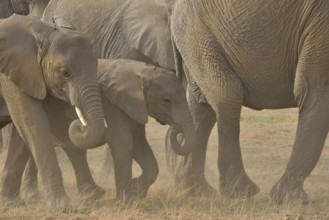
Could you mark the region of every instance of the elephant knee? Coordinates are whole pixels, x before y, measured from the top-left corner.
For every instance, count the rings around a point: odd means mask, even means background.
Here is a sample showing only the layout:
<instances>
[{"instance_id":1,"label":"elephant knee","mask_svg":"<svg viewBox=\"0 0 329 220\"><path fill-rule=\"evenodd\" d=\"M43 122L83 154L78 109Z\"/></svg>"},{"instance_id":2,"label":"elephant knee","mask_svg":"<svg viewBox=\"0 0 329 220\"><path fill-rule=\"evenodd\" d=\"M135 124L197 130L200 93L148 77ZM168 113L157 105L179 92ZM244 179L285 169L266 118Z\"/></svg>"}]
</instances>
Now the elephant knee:
<instances>
[{"instance_id":1,"label":"elephant knee","mask_svg":"<svg viewBox=\"0 0 329 220\"><path fill-rule=\"evenodd\" d=\"M148 177L148 182L150 185L154 183L158 176L159 172L159 168L157 163L156 163L149 167L151 169L149 170L147 175Z\"/></svg>"}]
</instances>

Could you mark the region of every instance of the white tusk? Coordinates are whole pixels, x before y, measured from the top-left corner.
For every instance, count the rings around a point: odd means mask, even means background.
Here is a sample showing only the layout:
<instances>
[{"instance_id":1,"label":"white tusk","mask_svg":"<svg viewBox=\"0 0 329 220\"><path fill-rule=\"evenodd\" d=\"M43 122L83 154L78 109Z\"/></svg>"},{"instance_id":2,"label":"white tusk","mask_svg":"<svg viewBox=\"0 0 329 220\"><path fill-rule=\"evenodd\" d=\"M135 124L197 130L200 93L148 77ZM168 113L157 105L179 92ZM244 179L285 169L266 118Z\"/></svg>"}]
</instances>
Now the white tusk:
<instances>
[{"instance_id":1,"label":"white tusk","mask_svg":"<svg viewBox=\"0 0 329 220\"><path fill-rule=\"evenodd\" d=\"M81 110L77 107L75 107L75 109L80 121L85 128L87 125L87 124L82 114Z\"/></svg>"},{"instance_id":2,"label":"white tusk","mask_svg":"<svg viewBox=\"0 0 329 220\"><path fill-rule=\"evenodd\" d=\"M106 120L104 118L104 124L105 128L109 128L108 127Z\"/></svg>"}]
</instances>

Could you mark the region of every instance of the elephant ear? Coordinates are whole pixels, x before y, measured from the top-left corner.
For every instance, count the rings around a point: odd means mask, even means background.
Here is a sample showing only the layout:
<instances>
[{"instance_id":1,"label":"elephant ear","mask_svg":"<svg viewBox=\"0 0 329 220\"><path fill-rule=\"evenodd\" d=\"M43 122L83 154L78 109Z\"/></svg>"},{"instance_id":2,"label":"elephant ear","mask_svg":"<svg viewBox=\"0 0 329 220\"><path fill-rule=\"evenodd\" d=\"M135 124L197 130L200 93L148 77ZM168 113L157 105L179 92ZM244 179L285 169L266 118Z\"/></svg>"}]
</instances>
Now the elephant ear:
<instances>
[{"instance_id":1,"label":"elephant ear","mask_svg":"<svg viewBox=\"0 0 329 220\"><path fill-rule=\"evenodd\" d=\"M104 60L99 62L98 72L100 73L98 82L105 96L110 102L118 107L123 111L130 117L139 123L146 124L148 120L148 114L143 91L141 83L140 68L139 66L133 65L137 62L132 62L125 60Z\"/></svg>"},{"instance_id":2,"label":"elephant ear","mask_svg":"<svg viewBox=\"0 0 329 220\"><path fill-rule=\"evenodd\" d=\"M14 15L9 18L4 20L0 24L0 71L4 74L8 76L11 81L25 93L34 98L41 100L46 97L46 87L41 67L40 67L38 55L39 49L37 38L43 24L38 19L28 16L24 17L19 15Z\"/></svg>"},{"instance_id":3,"label":"elephant ear","mask_svg":"<svg viewBox=\"0 0 329 220\"><path fill-rule=\"evenodd\" d=\"M165 7L160 5L153 1L147 0L140 0L136 1L127 1L120 14L119 22L123 24L122 31L129 45L149 58L160 66L170 69L175 69L175 65L172 47L169 20L170 20L168 11Z\"/></svg>"}]
</instances>

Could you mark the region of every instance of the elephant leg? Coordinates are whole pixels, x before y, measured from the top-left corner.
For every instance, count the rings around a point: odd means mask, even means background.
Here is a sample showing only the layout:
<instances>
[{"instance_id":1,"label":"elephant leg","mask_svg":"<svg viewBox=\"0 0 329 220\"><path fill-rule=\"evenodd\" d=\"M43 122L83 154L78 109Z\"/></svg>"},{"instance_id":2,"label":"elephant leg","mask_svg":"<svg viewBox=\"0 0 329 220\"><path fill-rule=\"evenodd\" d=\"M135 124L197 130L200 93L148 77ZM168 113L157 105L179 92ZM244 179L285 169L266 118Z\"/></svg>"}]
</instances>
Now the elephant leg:
<instances>
[{"instance_id":1,"label":"elephant leg","mask_svg":"<svg viewBox=\"0 0 329 220\"><path fill-rule=\"evenodd\" d=\"M41 198L38 188L38 170L36 166L35 162L31 154L26 165L25 170L23 174L22 183L22 193L21 191L22 196L26 202L27 201L37 200L40 198Z\"/></svg>"},{"instance_id":2,"label":"elephant leg","mask_svg":"<svg viewBox=\"0 0 329 220\"><path fill-rule=\"evenodd\" d=\"M114 171L113 170L113 159L111 153L110 147L108 146L107 146L104 153L105 155L104 160L101 167L100 174L100 179L103 181L109 180L108 179Z\"/></svg>"},{"instance_id":3,"label":"elephant leg","mask_svg":"<svg viewBox=\"0 0 329 220\"><path fill-rule=\"evenodd\" d=\"M315 77L316 74L323 73L327 77L327 71L321 73L321 66L316 62L312 62L303 60L306 56L302 54L299 69L296 75L295 84L295 94L297 101L299 104L299 112L298 125L294 144L292 152L285 171L283 175L277 183L273 187L271 191L271 196L275 202L282 203L285 199L289 202L294 201L300 201L304 204L308 203L308 197L303 188L304 181L310 174L316 165L320 157L329 128L329 115L328 111L329 107L329 91L328 78L321 77ZM311 60L318 60L317 57L312 57ZM324 60L326 68L328 61ZM316 53L323 50L316 50L315 53ZM318 71L315 73L314 70Z\"/></svg>"},{"instance_id":4,"label":"elephant leg","mask_svg":"<svg viewBox=\"0 0 329 220\"><path fill-rule=\"evenodd\" d=\"M2 174L1 173L0 189L0 193L1 199L4 204L11 205L15 206L25 204L19 197L22 177L26 164L30 155L30 153L24 142L18 133L16 129L12 129L12 132L8 133L10 136L6 142L8 144L7 148L8 150Z\"/></svg>"},{"instance_id":5,"label":"elephant leg","mask_svg":"<svg viewBox=\"0 0 329 220\"><path fill-rule=\"evenodd\" d=\"M110 105L112 107L106 108L106 103L105 108L106 112L108 112L106 121L112 123L105 131L105 137L106 141L111 149L114 165L114 169L116 189L116 201L128 201L133 197L132 190L132 171L133 149L133 126L132 119L123 113L121 110L114 106Z\"/></svg>"},{"instance_id":6,"label":"elephant leg","mask_svg":"<svg viewBox=\"0 0 329 220\"><path fill-rule=\"evenodd\" d=\"M134 142L133 157L140 166L142 170L142 175L137 178L132 179L132 189L135 196L142 198L146 197L149 188L155 181L159 173L159 169L158 164L151 148L146 138L145 129L145 125L139 125L137 129L135 129L134 136Z\"/></svg>"},{"instance_id":7,"label":"elephant leg","mask_svg":"<svg viewBox=\"0 0 329 220\"><path fill-rule=\"evenodd\" d=\"M126 134L124 136L121 134L112 135L109 144L110 148L111 146L111 151L114 163L115 182L116 186L116 201L129 201L132 197L132 174L133 144L133 139L131 134L130 136L131 131L128 131L128 133L122 132Z\"/></svg>"},{"instance_id":8,"label":"elephant leg","mask_svg":"<svg viewBox=\"0 0 329 220\"><path fill-rule=\"evenodd\" d=\"M54 147L54 143L47 115L44 110L42 102L26 95L9 80L4 77L1 77L2 90L2 94L8 106L9 111L15 126L21 136L25 141L31 152L35 161L43 183L45 186L46 191L47 205L49 208L62 209L68 209L69 199L64 189L63 181L59 165L57 159Z\"/></svg>"},{"instance_id":9,"label":"elephant leg","mask_svg":"<svg viewBox=\"0 0 329 220\"><path fill-rule=\"evenodd\" d=\"M74 148L64 147L63 149L69 158L72 164L76 176L76 180L78 191L82 199L88 201L93 201L102 197L105 195L105 190L100 187L95 183L88 165L87 158L87 152L86 150Z\"/></svg>"},{"instance_id":10,"label":"elephant leg","mask_svg":"<svg viewBox=\"0 0 329 220\"><path fill-rule=\"evenodd\" d=\"M189 54L196 54L201 56L191 56L185 54L184 61L189 70L190 74L204 96L212 108L216 112L218 131L218 166L220 177L220 192L228 197L251 196L259 192L259 189L255 183L253 183L246 173L243 165L239 139L240 127L240 115L242 106L244 89L240 80L220 52L222 49L218 43L216 37L210 35L207 30L199 30L197 37L193 36L193 47Z\"/></svg>"}]
</instances>

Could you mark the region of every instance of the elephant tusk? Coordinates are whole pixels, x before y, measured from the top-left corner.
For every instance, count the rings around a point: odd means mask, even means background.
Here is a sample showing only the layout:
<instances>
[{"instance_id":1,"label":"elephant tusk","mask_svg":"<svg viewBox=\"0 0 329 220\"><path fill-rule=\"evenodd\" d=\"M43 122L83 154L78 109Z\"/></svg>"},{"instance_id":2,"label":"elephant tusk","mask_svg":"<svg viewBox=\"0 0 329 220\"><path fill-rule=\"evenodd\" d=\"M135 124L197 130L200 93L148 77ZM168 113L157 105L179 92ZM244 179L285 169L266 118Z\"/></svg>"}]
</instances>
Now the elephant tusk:
<instances>
[{"instance_id":1,"label":"elephant tusk","mask_svg":"<svg viewBox=\"0 0 329 220\"><path fill-rule=\"evenodd\" d=\"M105 128L109 128L108 127L106 120L104 118L104 124Z\"/></svg>"},{"instance_id":2,"label":"elephant tusk","mask_svg":"<svg viewBox=\"0 0 329 220\"><path fill-rule=\"evenodd\" d=\"M80 121L85 128L87 125L87 124L82 114L81 110L77 107L75 107L75 109Z\"/></svg>"}]
</instances>

